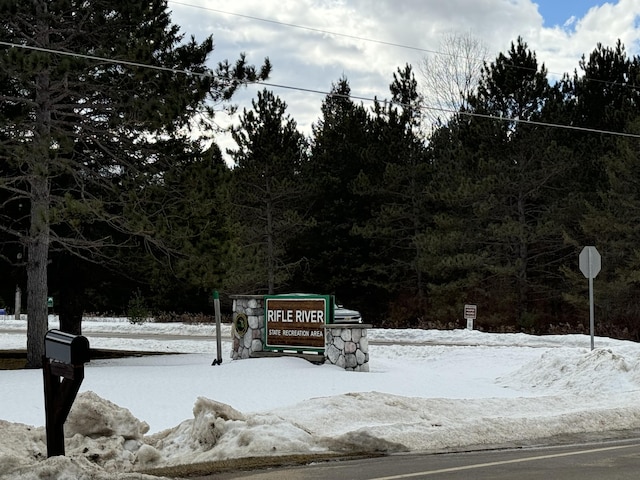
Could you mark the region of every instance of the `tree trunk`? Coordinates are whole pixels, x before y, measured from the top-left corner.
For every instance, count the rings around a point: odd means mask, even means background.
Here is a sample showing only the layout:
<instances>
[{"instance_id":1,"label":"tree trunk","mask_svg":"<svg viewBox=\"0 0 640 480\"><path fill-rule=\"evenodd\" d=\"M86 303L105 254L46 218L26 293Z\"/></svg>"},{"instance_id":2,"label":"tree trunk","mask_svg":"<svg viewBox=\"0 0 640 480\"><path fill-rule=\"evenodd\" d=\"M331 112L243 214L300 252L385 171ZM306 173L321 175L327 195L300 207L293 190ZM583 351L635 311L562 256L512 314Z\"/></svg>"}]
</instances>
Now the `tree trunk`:
<instances>
[{"instance_id":1,"label":"tree trunk","mask_svg":"<svg viewBox=\"0 0 640 480\"><path fill-rule=\"evenodd\" d=\"M51 141L51 105L50 74L44 65L35 78L36 93L35 128L32 145L32 154L28 161L30 170L29 177L31 207L30 212L30 227L28 243L27 276L27 313L28 317L27 334L27 368L41 368L44 351L44 339L48 326L47 295L48 280L47 273L50 238L50 190L49 169ZM37 34L36 42L43 46L49 46L49 29L44 20ZM47 4L43 2L35 6L43 18L47 15Z\"/></svg>"},{"instance_id":2,"label":"tree trunk","mask_svg":"<svg viewBox=\"0 0 640 480\"><path fill-rule=\"evenodd\" d=\"M62 277L66 284L60 287L60 295L58 311L60 324L60 330L75 335L82 335L81 327L83 311L83 307L82 296L74 283L73 279Z\"/></svg>"},{"instance_id":3,"label":"tree trunk","mask_svg":"<svg viewBox=\"0 0 640 480\"><path fill-rule=\"evenodd\" d=\"M49 192L47 179L37 175L31 182L32 194L31 223L27 267L27 289L28 293L27 304L28 325L27 332L27 368L40 368L42 364L42 357L44 353L44 339L48 326L47 297L47 270L49 243Z\"/></svg>"},{"instance_id":4,"label":"tree trunk","mask_svg":"<svg viewBox=\"0 0 640 480\"><path fill-rule=\"evenodd\" d=\"M526 215L524 195L521 189L518 195L518 200L519 236L519 252L517 277L518 281L517 285L518 303L517 307L518 319L522 320L523 315L528 309L528 252Z\"/></svg>"},{"instance_id":5,"label":"tree trunk","mask_svg":"<svg viewBox=\"0 0 640 480\"><path fill-rule=\"evenodd\" d=\"M266 231L267 253L267 266L268 288L268 294L273 295L275 291L275 268L276 263L275 258L273 214L273 207L271 195L271 182L267 175L266 181L266 203L265 207L266 211ZM269 175L268 167L266 171Z\"/></svg>"}]
</instances>

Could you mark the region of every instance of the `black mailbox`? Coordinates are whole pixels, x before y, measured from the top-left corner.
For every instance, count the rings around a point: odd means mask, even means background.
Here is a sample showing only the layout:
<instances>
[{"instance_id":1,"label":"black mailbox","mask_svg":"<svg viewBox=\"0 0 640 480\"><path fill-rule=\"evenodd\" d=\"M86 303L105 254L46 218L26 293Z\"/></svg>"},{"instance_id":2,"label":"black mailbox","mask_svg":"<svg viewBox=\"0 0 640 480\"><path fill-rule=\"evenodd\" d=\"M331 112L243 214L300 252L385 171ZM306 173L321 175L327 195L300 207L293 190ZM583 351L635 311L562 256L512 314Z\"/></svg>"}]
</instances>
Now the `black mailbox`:
<instances>
[{"instance_id":1,"label":"black mailbox","mask_svg":"<svg viewBox=\"0 0 640 480\"><path fill-rule=\"evenodd\" d=\"M90 355L89 342L87 338L83 336L69 334L61 331L53 329L47 332L45 338L45 355L48 359L64 363L70 365L81 365L90 361Z\"/></svg>"},{"instance_id":2,"label":"black mailbox","mask_svg":"<svg viewBox=\"0 0 640 480\"><path fill-rule=\"evenodd\" d=\"M73 335L54 329L47 332L44 340L45 354L43 360L43 368L45 403L47 450L48 457L65 454L64 439L64 424L77 394L84 377L84 364L90 361L89 341L86 337L79 335Z\"/></svg>"}]
</instances>

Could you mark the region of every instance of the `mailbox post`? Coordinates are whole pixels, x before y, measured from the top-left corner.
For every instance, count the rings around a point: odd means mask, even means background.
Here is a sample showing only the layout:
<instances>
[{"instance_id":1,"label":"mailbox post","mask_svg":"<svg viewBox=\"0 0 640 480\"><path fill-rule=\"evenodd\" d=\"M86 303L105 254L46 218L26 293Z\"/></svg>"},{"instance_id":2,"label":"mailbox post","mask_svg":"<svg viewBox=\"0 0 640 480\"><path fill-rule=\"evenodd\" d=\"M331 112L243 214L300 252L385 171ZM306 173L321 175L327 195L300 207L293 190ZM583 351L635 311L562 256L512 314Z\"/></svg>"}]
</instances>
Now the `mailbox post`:
<instances>
[{"instance_id":1,"label":"mailbox post","mask_svg":"<svg viewBox=\"0 0 640 480\"><path fill-rule=\"evenodd\" d=\"M48 457L56 456L65 454L64 439L64 424L66 420L84 377L84 363L90 362L90 354L89 343L86 337L73 335L57 330L49 330L45 336L45 354L43 358L43 368L46 426L47 452Z\"/></svg>"}]
</instances>

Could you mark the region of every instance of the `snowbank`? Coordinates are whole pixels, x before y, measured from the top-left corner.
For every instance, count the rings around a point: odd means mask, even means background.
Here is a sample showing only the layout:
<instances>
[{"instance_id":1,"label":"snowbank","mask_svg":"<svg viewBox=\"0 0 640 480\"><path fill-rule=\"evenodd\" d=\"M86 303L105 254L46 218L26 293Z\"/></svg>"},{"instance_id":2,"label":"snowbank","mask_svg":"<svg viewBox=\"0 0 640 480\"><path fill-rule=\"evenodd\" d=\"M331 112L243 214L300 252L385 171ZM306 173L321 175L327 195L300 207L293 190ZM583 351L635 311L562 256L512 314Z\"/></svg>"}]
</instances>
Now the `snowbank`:
<instances>
[{"instance_id":1,"label":"snowbank","mask_svg":"<svg viewBox=\"0 0 640 480\"><path fill-rule=\"evenodd\" d=\"M215 342L201 332L193 336L178 327L147 324L140 331L129 325L113 330L117 322L93 323L85 329L94 347L105 343L126 350L147 342L187 354L90 361L85 370L85 380L65 426L67 456L47 459L44 427L19 422L30 418L35 425L44 418L41 371L0 371L3 393L0 397L0 409L5 420L0 420L0 479L56 478L63 479L153 478L135 472L151 468L237 458L294 454L372 452L425 452L529 444L541 438L608 430L640 429L640 344L597 338L595 351L588 350L589 337L581 335L536 337L522 334L497 335L471 331L372 330L370 373L347 372L334 366L317 366L296 358L272 358L229 361L229 340L224 340L224 364L211 367ZM5 329L0 325L0 347L21 342L25 332L20 325Z\"/></svg>"}]
</instances>

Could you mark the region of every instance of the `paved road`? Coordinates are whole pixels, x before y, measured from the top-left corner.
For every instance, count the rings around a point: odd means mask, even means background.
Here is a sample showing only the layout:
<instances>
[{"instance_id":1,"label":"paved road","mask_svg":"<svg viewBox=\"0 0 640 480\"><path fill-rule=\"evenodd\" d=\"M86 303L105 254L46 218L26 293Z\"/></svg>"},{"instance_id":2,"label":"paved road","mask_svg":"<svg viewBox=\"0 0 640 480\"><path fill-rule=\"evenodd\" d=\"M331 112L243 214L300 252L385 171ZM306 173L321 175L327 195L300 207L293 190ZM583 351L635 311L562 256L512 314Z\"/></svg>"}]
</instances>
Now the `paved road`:
<instances>
[{"instance_id":1,"label":"paved road","mask_svg":"<svg viewBox=\"0 0 640 480\"><path fill-rule=\"evenodd\" d=\"M406 479L475 480L633 480L640 478L640 438L626 440L568 446L491 451L478 451L469 453L424 455L396 455L387 457L328 463L263 471L228 473L199 478L203 480L351 480L402 480Z\"/></svg>"}]
</instances>

